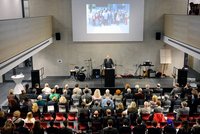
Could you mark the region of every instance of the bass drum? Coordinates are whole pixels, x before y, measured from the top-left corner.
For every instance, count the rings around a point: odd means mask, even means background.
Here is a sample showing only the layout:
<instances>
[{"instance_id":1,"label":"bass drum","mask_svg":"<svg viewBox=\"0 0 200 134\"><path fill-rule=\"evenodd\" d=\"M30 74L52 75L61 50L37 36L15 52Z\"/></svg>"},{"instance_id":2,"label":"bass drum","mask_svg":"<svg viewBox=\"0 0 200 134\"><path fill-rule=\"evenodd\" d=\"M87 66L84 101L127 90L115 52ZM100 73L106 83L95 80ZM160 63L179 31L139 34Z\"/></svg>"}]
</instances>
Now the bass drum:
<instances>
[{"instance_id":1,"label":"bass drum","mask_svg":"<svg viewBox=\"0 0 200 134\"><path fill-rule=\"evenodd\" d=\"M77 77L78 80L80 81L84 81L86 77L84 73L79 73Z\"/></svg>"}]
</instances>

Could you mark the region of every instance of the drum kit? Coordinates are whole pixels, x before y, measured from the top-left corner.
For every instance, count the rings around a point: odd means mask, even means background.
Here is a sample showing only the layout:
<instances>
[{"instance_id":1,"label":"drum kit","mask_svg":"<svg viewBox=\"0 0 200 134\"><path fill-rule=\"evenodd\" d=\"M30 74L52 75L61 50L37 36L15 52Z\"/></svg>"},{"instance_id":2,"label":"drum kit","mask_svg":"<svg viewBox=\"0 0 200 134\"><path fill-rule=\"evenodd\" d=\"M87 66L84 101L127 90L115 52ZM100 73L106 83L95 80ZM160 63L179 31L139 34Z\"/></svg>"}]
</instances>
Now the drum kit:
<instances>
[{"instance_id":1,"label":"drum kit","mask_svg":"<svg viewBox=\"0 0 200 134\"><path fill-rule=\"evenodd\" d=\"M73 70L70 70L70 75L73 79L81 81L84 81L86 77L87 76L83 73L87 70L83 67L85 66L79 67L80 66L75 66Z\"/></svg>"},{"instance_id":2,"label":"drum kit","mask_svg":"<svg viewBox=\"0 0 200 134\"><path fill-rule=\"evenodd\" d=\"M83 81L87 78L90 79L91 77L92 63L92 59L90 58L89 60L85 60L86 64L85 62L87 68L86 70L84 66L78 67L80 66L74 66L74 69L70 70L70 75L72 79L76 80ZM70 64L73 65L75 64ZM85 74L86 71L86 76Z\"/></svg>"}]
</instances>

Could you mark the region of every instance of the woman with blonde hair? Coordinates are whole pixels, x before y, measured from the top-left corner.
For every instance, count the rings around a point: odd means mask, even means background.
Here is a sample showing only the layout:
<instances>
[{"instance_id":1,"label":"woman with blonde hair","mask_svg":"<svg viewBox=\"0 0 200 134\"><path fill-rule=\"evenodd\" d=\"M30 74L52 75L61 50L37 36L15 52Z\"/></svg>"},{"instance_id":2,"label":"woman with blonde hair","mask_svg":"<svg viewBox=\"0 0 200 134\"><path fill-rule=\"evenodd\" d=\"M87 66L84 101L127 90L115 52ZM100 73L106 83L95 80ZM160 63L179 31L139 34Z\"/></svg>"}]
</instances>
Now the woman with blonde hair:
<instances>
[{"instance_id":1,"label":"woman with blonde hair","mask_svg":"<svg viewBox=\"0 0 200 134\"><path fill-rule=\"evenodd\" d=\"M5 124L2 129L1 132L1 134L13 134L14 132L14 125L12 121L13 120L8 119L5 123Z\"/></svg>"},{"instance_id":2,"label":"woman with blonde hair","mask_svg":"<svg viewBox=\"0 0 200 134\"><path fill-rule=\"evenodd\" d=\"M33 123L34 125L35 121L35 117L34 119L33 114L32 112L28 112L26 117L24 121L26 123Z\"/></svg>"},{"instance_id":3,"label":"woman with blonde hair","mask_svg":"<svg viewBox=\"0 0 200 134\"><path fill-rule=\"evenodd\" d=\"M130 113L137 112L138 111L137 106L135 101L133 101L128 105L127 110L128 115Z\"/></svg>"},{"instance_id":4,"label":"woman with blonde hair","mask_svg":"<svg viewBox=\"0 0 200 134\"><path fill-rule=\"evenodd\" d=\"M155 94L154 96L153 94L152 99L150 102L151 108L155 108L157 105L158 98Z\"/></svg>"},{"instance_id":5,"label":"woman with blonde hair","mask_svg":"<svg viewBox=\"0 0 200 134\"><path fill-rule=\"evenodd\" d=\"M33 117L38 117L38 120L41 116L41 115L39 107L37 103L33 103L32 106L32 111Z\"/></svg>"},{"instance_id":6,"label":"woman with blonde hair","mask_svg":"<svg viewBox=\"0 0 200 134\"><path fill-rule=\"evenodd\" d=\"M66 104L67 102L67 98L66 100L65 96L61 96L59 99L59 104Z\"/></svg>"},{"instance_id":7,"label":"woman with blonde hair","mask_svg":"<svg viewBox=\"0 0 200 134\"><path fill-rule=\"evenodd\" d=\"M123 111L124 111L124 107L123 103L118 103L116 107L116 113L119 118L120 115L120 118Z\"/></svg>"},{"instance_id":8,"label":"woman with blonde hair","mask_svg":"<svg viewBox=\"0 0 200 134\"><path fill-rule=\"evenodd\" d=\"M17 124L23 120L25 120L19 116L21 116L21 112L18 110L16 110L13 114L12 120L14 124Z\"/></svg>"},{"instance_id":9,"label":"woman with blonde hair","mask_svg":"<svg viewBox=\"0 0 200 134\"><path fill-rule=\"evenodd\" d=\"M92 99L95 101L96 100L99 101L97 100L101 101L102 99L101 93L99 89L96 89L94 92L93 97L92 95Z\"/></svg>"}]
</instances>

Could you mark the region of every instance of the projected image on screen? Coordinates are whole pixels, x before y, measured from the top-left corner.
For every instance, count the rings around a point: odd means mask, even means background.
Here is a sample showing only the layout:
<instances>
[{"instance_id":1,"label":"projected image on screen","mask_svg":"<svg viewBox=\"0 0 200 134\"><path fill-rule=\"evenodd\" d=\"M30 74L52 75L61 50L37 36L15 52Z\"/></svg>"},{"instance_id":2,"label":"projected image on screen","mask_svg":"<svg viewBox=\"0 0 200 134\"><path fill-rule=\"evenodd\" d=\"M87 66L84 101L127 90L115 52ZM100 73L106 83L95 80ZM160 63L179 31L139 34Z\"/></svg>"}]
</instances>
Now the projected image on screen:
<instances>
[{"instance_id":1,"label":"projected image on screen","mask_svg":"<svg viewBox=\"0 0 200 134\"><path fill-rule=\"evenodd\" d=\"M105 6L99 6L95 4L87 4L86 7L86 12L87 20L86 18L87 24L87 33L90 34L94 34L109 33L113 34L124 33L129 33L129 17L130 5L128 4L108 4Z\"/></svg>"}]
</instances>

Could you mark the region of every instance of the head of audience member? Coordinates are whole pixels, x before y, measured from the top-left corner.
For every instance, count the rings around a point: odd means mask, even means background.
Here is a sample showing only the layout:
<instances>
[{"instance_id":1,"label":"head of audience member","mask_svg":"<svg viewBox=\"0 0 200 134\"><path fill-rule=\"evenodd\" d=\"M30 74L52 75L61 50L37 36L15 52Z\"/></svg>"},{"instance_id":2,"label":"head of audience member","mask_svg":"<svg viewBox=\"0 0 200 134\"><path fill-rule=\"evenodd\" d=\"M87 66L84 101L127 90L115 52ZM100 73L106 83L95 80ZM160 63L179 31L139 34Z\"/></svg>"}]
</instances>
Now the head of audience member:
<instances>
[{"instance_id":1,"label":"head of audience member","mask_svg":"<svg viewBox=\"0 0 200 134\"><path fill-rule=\"evenodd\" d=\"M42 98L43 100L42 95L38 95L37 99L40 100L42 100Z\"/></svg>"},{"instance_id":2,"label":"head of audience member","mask_svg":"<svg viewBox=\"0 0 200 134\"><path fill-rule=\"evenodd\" d=\"M128 83L125 84L125 89L131 88L130 84Z\"/></svg>"},{"instance_id":3,"label":"head of audience member","mask_svg":"<svg viewBox=\"0 0 200 134\"><path fill-rule=\"evenodd\" d=\"M107 89L106 88L105 95L110 95L110 91L111 90Z\"/></svg>"},{"instance_id":4,"label":"head of audience member","mask_svg":"<svg viewBox=\"0 0 200 134\"><path fill-rule=\"evenodd\" d=\"M138 85L139 84L135 85L135 89L137 89L137 90L141 87Z\"/></svg>"},{"instance_id":5,"label":"head of audience member","mask_svg":"<svg viewBox=\"0 0 200 134\"><path fill-rule=\"evenodd\" d=\"M150 85L148 84L146 84L145 87L146 89L150 89Z\"/></svg>"},{"instance_id":6,"label":"head of audience member","mask_svg":"<svg viewBox=\"0 0 200 134\"><path fill-rule=\"evenodd\" d=\"M182 103L181 101L181 106L182 108L187 107L187 103L188 102L184 101Z\"/></svg>"},{"instance_id":7,"label":"head of audience member","mask_svg":"<svg viewBox=\"0 0 200 134\"><path fill-rule=\"evenodd\" d=\"M89 90L87 89L85 89L84 94L89 94Z\"/></svg>"},{"instance_id":8,"label":"head of audience member","mask_svg":"<svg viewBox=\"0 0 200 134\"><path fill-rule=\"evenodd\" d=\"M164 100L168 100L169 99L169 95L165 94L164 96Z\"/></svg>"},{"instance_id":9,"label":"head of audience member","mask_svg":"<svg viewBox=\"0 0 200 134\"><path fill-rule=\"evenodd\" d=\"M142 94L143 91L142 88L139 88L138 91L138 93Z\"/></svg>"},{"instance_id":10,"label":"head of audience member","mask_svg":"<svg viewBox=\"0 0 200 134\"><path fill-rule=\"evenodd\" d=\"M116 95L120 95L121 94L121 90L119 89L118 88L115 92Z\"/></svg>"},{"instance_id":11,"label":"head of audience member","mask_svg":"<svg viewBox=\"0 0 200 134\"><path fill-rule=\"evenodd\" d=\"M59 89L59 85L55 85L54 88L54 89L58 90L56 89Z\"/></svg>"},{"instance_id":12,"label":"head of audience member","mask_svg":"<svg viewBox=\"0 0 200 134\"><path fill-rule=\"evenodd\" d=\"M22 89L21 92L21 94L26 94L26 90L24 89Z\"/></svg>"},{"instance_id":13,"label":"head of audience member","mask_svg":"<svg viewBox=\"0 0 200 134\"><path fill-rule=\"evenodd\" d=\"M28 112L26 118L29 120L33 118L33 113L32 112Z\"/></svg>"},{"instance_id":14,"label":"head of audience member","mask_svg":"<svg viewBox=\"0 0 200 134\"><path fill-rule=\"evenodd\" d=\"M16 111L14 111L13 116L13 117L18 118L20 118L21 114L22 113L18 110Z\"/></svg>"},{"instance_id":15,"label":"head of audience member","mask_svg":"<svg viewBox=\"0 0 200 134\"><path fill-rule=\"evenodd\" d=\"M37 82L34 86L36 89L40 88L40 86Z\"/></svg>"},{"instance_id":16,"label":"head of audience member","mask_svg":"<svg viewBox=\"0 0 200 134\"><path fill-rule=\"evenodd\" d=\"M25 84L24 88L25 86L25 90L28 90L29 88L29 84Z\"/></svg>"},{"instance_id":17,"label":"head of audience member","mask_svg":"<svg viewBox=\"0 0 200 134\"><path fill-rule=\"evenodd\" d=\"M53 88L51 91L52 94L56 93L56 88Z\"/></svg>"},{"instance_id":18,"label":"head of audience member","mask_svg":"<svg viewBox=\"0 0 200 134\"><path fill-rule=\"evenodd\" d=\"M32 106L32 110L33 112L37 112L39 109L38 104L37 103L33 103Z\"/></svg>"},{"instance_id":19,"label":"head of audience member","mask_svg":"<svg viewBox=\"0 0 200 134\"><path fill-rule=\"evenodd\" d=\"M52 99L53 102L57 102L58 99L55 95Z\"/></svg>"},{"instance_id":20,"label":"head of audience member","mask_svg":"<svg viewBox=\"0 0 200 134\"><path fill-rule=\"evenodd\" d=\"M95 101L94 105L97 106L99 106L99 102L97 101Z\"/></svg>"},{"instance_id":21,"label":"head of audience member","mask_svg":"<svg viewBox=\"0 0 200 134\"><path fill-rule=\"evenodd\" d=\"M145 101L144 104L144 108L146 108L150 107L150 105L148 101Z\"/></svg>"},{"instance_id":22,"label":"head of audience member","mask_svg":"<svg viewBox=\"0 0 200 134\"><path fill-rule=\"evenodd\" d=\"M79 84L77 82L75 85L75 88L79 88Z\"/></svg>"},{"instance_id":23,"label":"head of audience member","mask_svg":"<svg viewBox=\"0 0 200 134\"><path fill-rule=\"evenodd\" d=\"M160 83L157 83L157 88L161 88L161 87Z\"/></svg>"},{"instance_id":24,"label":"head of audience member","mask_svg":"<svg viewBox=\"0 0 200 134\"><path fill-rule=\"evenodd\" d=\"M0 118L4 118L5 114L3 111L0 111Z\"/></svg>"},{"instance_id":25,"label":"head of audience member","mask_svg":"<svg viewBox=\"0 0 200 134\"><path fill-rule=\"evenodd\" d=\"M175 86L173 87L179 87L179 83L175 83Z\"/></svg>"},{"instance_id":26,"label":"head of audience member","mask_svg":"<svg viewBox=\"0 0 200 134\"><path fill-rule=\"evenodd\" d=\"M110 109L107 109L106 111L106 115L109 116L111 116L112 113Z\"/></svg>"},{"instance_id":27,"label":"head of audience member","mask_svg":"<svg viewBox=\"0 0 200 134\"><path fill-rule=\"evenodd\" d=\"M161 101L159 100L156 102L157 106L161 106Z\"/></svg>"},{"instance_id":28,"label":"head of audience member","mask_svg":"<svg viewBox=\"0 0 200 134\"><path fill-rule=\"evenodd\" d=\"M155 94L154 96L153 94L152 99L153 102L157 102L158 100L158 98Z\"/></svg>"},{"instance_id":29,"label":"head of audience member","mask_svg":"<svg viewBox=\"0 0 200 134\"><path fill-rule=\"evenodd\" d=\"M93 117L99 117L99 111L97 110L95 110L93 114Z\"/></svg>"},{"instance_id":30,"label":"head of audience member","mask_svg":"<svg viewBox=\"0 0 200 134\"><path fill-rule=\"evenodd\" d=\"M67 98L66 100L65 96L61 96L59 99L59 103L65 104L66 102L67 104Z\"/></svg>"},{"instance_id":31,"label":"head of audience member","mask_svg":"<svg viewBox=\"0 0 200 134\"><path fill-rule=\"evenodd\" d=\"M41 124L39 120L36 120L34 124L34 128L37 129L37 128L41 128Z\"/></svg>"},{"instance_id":32,"label":"head of audience member","mask_svg":"<svg viewBox=\"0 0 200 134\"><path fill-rule=\"evenodd\" d=\"M136 107L136 103L137 102L133 101L128 105L128 109L129 108L135 109Z\"/></svg>"},{"instance_id":33,"label":"head of audience member","mask_svg":"<svg viewBox=\"0 0 200 134\"><path fill-rule=\"evenodd\" d=\"M7 121L5 123L3 128L6 129L14 128L14 125L11 119L7 119Z\"/></svg>"},{"instance_id":34,"label":"head of audience member","mask_svg":"<svg viewBox=\"0 0 200 134\"><path fill-rule=\"evenodd\" d=\"M126 117L127 116L127 112L125 111L123 111L121 115L123 116L121 117Z\"/></svg>"},{"instance_id":35,"label":"head of audience member","mask_svg":"<svg viewBox=\"0 0 200 134\"><path fill-rule=\"evenodd\" d=\"M175 94L174 98L177 99L179 98L179 95L177 94Z\"/></svg>"},{"instance_id":36,"label":"head of audience member","mask_svg":"<svg viewBox=\"0 0 200 134\"><path fill-rule=\"evenodd\" d=\"M124 106L123 103L119 102L121 103L118 103L116 109L120 110L118 109L123 110L124 110Z\"/></svg>"},{"instance_id":37,"label":"head of audience member","mask_svg":"<svg viewBox=\"0 0 200 134\"><path fill-rule=\"evenodd\" d=\"M131 89L129 87L127 90L127 93L131 93Z\"/></svg>"},{"instance_id":38,"label":"head of audience member","mask_svg":"<svg viewBox=\"0 0 200 134\"><path fill-rule=\"evenodd\" d=\"M109 100L108 99L106 103L108 107L109 106L111 105L111 101Z\"/></svg>"},{"instance_id":39,"label":"head of audience member","mask_svg":"<svg viewBox=\"0 0 200 134\"><path fill-rule=\"evenodd\" d=\"M94 95L92 95L96 98L101 98L101 94L99 89L97 89L94 91Z\"/></svg>"},{"instance_id":40,"label":"head of audience member","mask_svg":"<svg viewBox=\"0 0 200 134\"><path fill-rule=\"evenodd\" d=\"M9 90L9 95L14 95L14 90L12 89Z\"/></svg>"},{"instance_id":41,"label":"head of audience member","mask_svg":"<svg viewBox=\"0 0 200 134\"><path fill-rule=\"evenodd\" d=\"M49 87L49 84L47 83L46 82L44 87Z\"/></svg>"}]
</instances>

